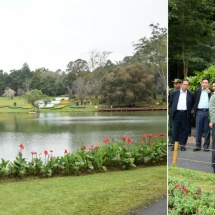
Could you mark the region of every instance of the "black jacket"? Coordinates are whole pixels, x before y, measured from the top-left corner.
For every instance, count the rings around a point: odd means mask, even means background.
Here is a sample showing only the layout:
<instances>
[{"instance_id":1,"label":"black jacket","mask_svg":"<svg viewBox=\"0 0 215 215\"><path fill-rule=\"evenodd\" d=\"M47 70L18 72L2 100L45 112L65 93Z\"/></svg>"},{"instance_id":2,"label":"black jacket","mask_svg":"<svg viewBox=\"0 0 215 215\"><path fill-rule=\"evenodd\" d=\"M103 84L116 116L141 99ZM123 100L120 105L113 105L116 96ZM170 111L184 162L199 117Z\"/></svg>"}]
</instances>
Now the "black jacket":
<instances>
[{"instance_id":1,"label":"black jacket","mask_svg":"<svg viewBox=\"0 0 215 215\"><path fill-rule=\"evenodd\" d=\"M175 91L171 94L171 95L169 104L171 109L172 117L174 120L174 115L177 110L177 107L180 94L180 89ZM190 118L191 116L191 110L193 106L194 100L193 94L188 90L187 91L187 118Z\"/></svg>"}]
</instances>

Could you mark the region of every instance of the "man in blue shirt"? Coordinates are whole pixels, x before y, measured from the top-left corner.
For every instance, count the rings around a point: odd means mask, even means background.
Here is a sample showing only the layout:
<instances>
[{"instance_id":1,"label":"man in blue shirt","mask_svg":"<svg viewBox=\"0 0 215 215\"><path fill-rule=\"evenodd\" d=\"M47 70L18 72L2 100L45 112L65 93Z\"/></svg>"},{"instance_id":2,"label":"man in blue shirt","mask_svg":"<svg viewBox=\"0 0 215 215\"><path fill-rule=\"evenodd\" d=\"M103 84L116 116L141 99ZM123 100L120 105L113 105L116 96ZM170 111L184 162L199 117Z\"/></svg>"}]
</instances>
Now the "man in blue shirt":
<instances>
[{"instance_id":1,"label":"man in blue shirt","mask_svg":"<svg viewBox=\"0 0 215 215\"><path fill-rule=\"evenodd\" d=\"M196 116L196 148L193 149L194 153L195 151L199 151L201 150L202 140L202 135L204 131L204 139L205 139L203 147L204 147L204 151L209 151L210 140L210 136L209 117L209 101L212 94L212 90L210 89L209 88L209 83L210 83L208 78L203 78L201 83L201 87L197 89L196 90L193 95L194 95L194 105L192 109L192 114L193 112Z\"/></svg>"}]
</instances>

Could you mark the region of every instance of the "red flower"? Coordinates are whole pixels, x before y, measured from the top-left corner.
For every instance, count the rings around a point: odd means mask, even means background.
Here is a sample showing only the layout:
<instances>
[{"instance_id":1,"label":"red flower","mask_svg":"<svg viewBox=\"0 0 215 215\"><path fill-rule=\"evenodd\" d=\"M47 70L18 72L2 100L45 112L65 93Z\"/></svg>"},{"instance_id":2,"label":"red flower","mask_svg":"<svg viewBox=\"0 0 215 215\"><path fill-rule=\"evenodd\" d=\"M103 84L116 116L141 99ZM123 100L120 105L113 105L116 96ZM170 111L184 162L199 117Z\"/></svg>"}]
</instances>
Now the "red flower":
<instances>
[{"instance_id":1,"label":"red flower","mask_svg":"<svg viewBox=\"0 0 215 215\"><path fill-rule=\"evenodd\" d=\"M47 155L48 155L48 151L46 150L44 150L44 154Z\"/></svg>"},{"instance_id":2,"label":"red flower","mask_svg":"<svg viewBox=\"0 0 215 215\"><path fill-rule=\"evenodd\" d=\"M162 133L161 132L160 137L164 138L165 135Z\"/></svg>"},{"instance_id":3,"label":"red flower","mask_svg":"<svg viewBox=\"0 0 215 215\"><path fill-rule=\"evenodd\" d=\"M184 191L186 195L190 192L185 188Z\"/></svg>"},{"instance_id":4,"label":"red flower","mask_svg":"<svg viewBox=\"0 0 215 215\"><path fill-rule=\"evenodd\" d=\"M111 142L110 141L110 139L108 138L106 138L102 141L105 143Z\"/></svg>"},{"instance_id":5,"label":"red flower","mask_svg":"<svg viewBox=\"0 0 215 215\"><path fill-rule=\"evenodd\" d=\"M159 136L158 132L157 134L156 132L155 137L158 138Z\"/></svg>"},{"instance_id":6,"label":"red flower","mask_svg":"<svg viewBox=\"0 0 215 215\"><path fill-rule=\"evenodd\" d=\"M120 138L122 139L120 140L126 141L127 138L124 136Z\"/></svg>"},{"instance_id":7,"label":"red flower","mask_svg":"<svg viewBox=\"0 0 215 215\"><path fill-rule=\"evenodd\" d=\"M89 151L92 151L94 149L91 147L90 146Z\"/></svg>"},{"instance_id":8,"label":"red flower","mask_svg":"<svg viewBox=\"0 0 215 215\"><path fill-rule=\"evenodd\" d=\"M142 134L142 137L145 138L146 136L146 134Z\"/></svg>"},{"instance_id":9,"label":"red flower","mask_svg":"<svg viewBox=\"0 0 215 215\"><path fill-rule=\"evenodd\" d=\"M86 146L84 145L82 145L82 149L86 149Z\"/></svg>"},{"instance_id":10,"label":"red flower","mask_svg":"<svg viewBox=\"0 0 215 215\"><path fill-rule=\"evenodd\" d=\"M127 138L127 143L130 144L131 140L130 138Z\"/></svg>"},{"instance_id":11,"label":"red flower","mask_svg":"<svg viewBox=\"0 0 215 215\"><path fill-rule=\"evenodd\" d=\"M19 147L22 149L24 149L24 145L22 144L23 143L19 144Z\"/></svg>"},{"instance_id":12,"label":"red flower","mask_svg":"<svg viewBox=\"0 0 215 215\"><path fill-rule=\"evenodd\" d=\"M188 193L190 192L186 189L185 185L182 185L182 188L187 196Z\"/></svg>"},{"instance_id":13,"label":"red flower","mask_svg":"<svg viewBox=\"0 0 215 215\"><path fill-rule=\"evenodd\" d=\"M200 212L199 211L199 209L196 209L196 213Z\"/></svg>"},{"instance_id":14,"label":"red flower","mask_svg":"<svg viewBox=\"0 0 215 215\"><path fill-rule=\"evenodd\" d=\"M201 188L199 188L196 192L195 194L200 195L201 193Z\"/></svg>"},{"instance_id":15,"label":"red flower","mask_svg":"<svg viewBox=\"0 0 215 215\"><path fill-rule=\"evenodd\" d=\"M152 134L148 134L148 137L151 138L152 138Z\"/></svg>"},{"instance_id":16,"label":"red flower","mask_svg":"<svg viewBox=\"0 0 215 215\"><path fill-rule=\"evenodd\" d=\"M99 148L99 146L95 146L95 149L98 150Z\"/></svg>"},{"instance_id":17,"label":"red flower","mask_svg":"<svg viewBox=\"0 0 215 215\"><path fill-rule=\"evenodd\" d=\"M150 142L150 145L153 146L155 144L152 142Z\"/></svg>"},{"instance_id":18,"label":"red flower","mask_svg":"<svg viewBox=\"0 0 215 215\"><path fill-rule=\"evenodd\" d=\"M168 190L168 193L171 197L172 195L172 194L170 190Z\"/></svg>"},{"instance_id":19,"label":"red flower","mask_svg":"<svg viewBox=\"0 0 215 215\"><path fill-rule=\"evenodd\" d=\"M34 155L35 154L36 156L37 152L32 151L31 154Z\"/></svg>"},{"instance_id":20,"label":"red flower","mask_svg":"<svg viewBox=\"0 0 215 215\"><path fill-rule=\"evenodd\" d=\"M174 187L174 188L179 189L180 189L180 184L176 184Z\"/></svg>"},{"instance_id":21,"label":"red flower","mask_svg":"<svg viewBox=\"0 0 215 215\"><path fill-rule=\"evenodd\" d=\"M64 153L67 153L67 149L66 150L65 148Z\"/></svg>"},{"instance_id":22,"label":"red flower","mask_svg":"<svg viewBox=\"0 0 215 215\"><path fill-rule=\"evenodd\" d=\"M53 151L54 150L50 150L51 154Z\"/></svg>"}]
</instances>

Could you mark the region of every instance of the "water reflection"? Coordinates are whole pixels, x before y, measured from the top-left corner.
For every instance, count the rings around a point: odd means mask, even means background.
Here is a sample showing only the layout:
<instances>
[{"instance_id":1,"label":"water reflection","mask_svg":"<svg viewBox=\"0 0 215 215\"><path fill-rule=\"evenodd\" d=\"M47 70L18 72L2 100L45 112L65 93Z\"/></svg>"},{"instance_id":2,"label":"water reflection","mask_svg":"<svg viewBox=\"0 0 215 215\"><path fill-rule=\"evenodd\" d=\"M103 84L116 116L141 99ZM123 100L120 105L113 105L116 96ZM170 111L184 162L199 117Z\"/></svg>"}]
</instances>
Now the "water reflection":
<instances>
[{"instance_id":1,"label":"water reflection","mask_svg":"<svg viewBox=\"0 0 215 215\"><path fill-rule=\"evenodd\" d=\"M67 151L74 151L83 144L88 146L101 143L104 138L108 137L114 140L120 139L121 136L127 136L131 138L133 142L140 142L142 133L166 133L166 112L162 111L157 111L155 112L131 112L94 113L51 113L29 114L0 114L0 158L13 160L17 154L19 149L18 146L21 142L25 145L24 156L30 159L31 157L30 151L35 151L43 153L44 150L53 150L55 155L63 155L64 148L69 150Z\"/></svg>"}]
</instances>

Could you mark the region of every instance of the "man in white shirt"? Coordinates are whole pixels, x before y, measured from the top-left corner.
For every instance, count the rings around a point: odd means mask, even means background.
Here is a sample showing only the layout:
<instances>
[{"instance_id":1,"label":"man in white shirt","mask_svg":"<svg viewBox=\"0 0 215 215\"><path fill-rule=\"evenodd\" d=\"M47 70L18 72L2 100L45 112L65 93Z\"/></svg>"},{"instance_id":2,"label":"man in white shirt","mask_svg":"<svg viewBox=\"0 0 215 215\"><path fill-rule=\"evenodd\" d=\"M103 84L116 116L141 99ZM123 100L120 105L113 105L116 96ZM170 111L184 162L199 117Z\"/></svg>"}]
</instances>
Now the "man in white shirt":
<instances>
[{"instance_id":1,"label":"man in white shirt","mask_svg":"<svg viewBox=\"0 0 215 215\"><path fill-rule=\"evenodd\" d=\"M189 133L191 126L191 111L193 104L194 99L192 93L188 90L189 86L189 84L188 80L183 80L181 85L181 89L174 91L171 96L169 104L171 109L172 117L172 139L175 144L176 141L180 143L181 147L181 151L185 151L186 149L186 145ZM173 152L174 148L174 144L171 149Z\"/></svg>"}]
</instances>

